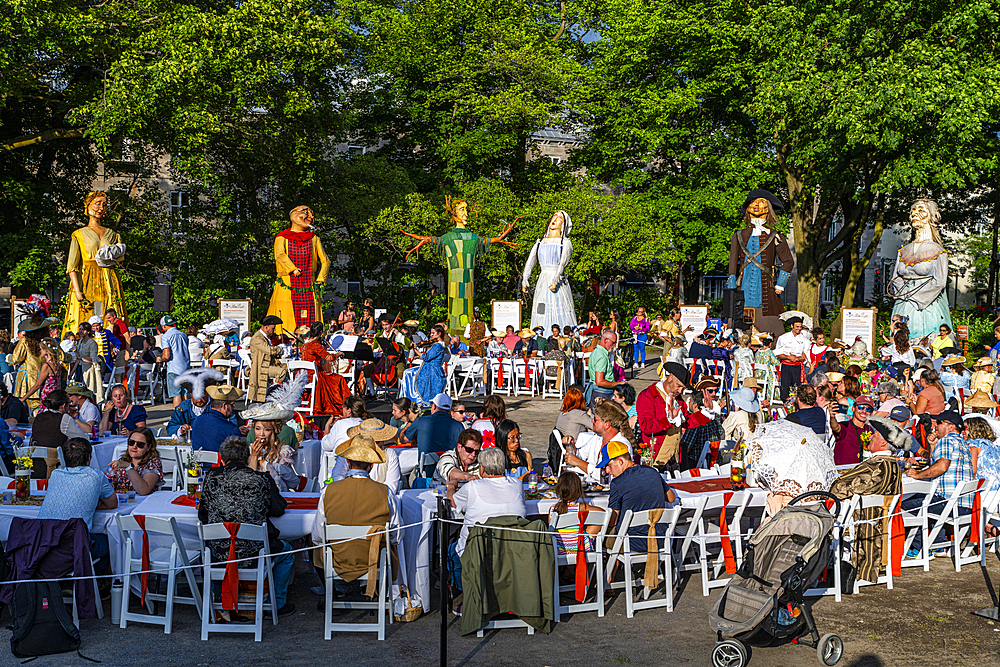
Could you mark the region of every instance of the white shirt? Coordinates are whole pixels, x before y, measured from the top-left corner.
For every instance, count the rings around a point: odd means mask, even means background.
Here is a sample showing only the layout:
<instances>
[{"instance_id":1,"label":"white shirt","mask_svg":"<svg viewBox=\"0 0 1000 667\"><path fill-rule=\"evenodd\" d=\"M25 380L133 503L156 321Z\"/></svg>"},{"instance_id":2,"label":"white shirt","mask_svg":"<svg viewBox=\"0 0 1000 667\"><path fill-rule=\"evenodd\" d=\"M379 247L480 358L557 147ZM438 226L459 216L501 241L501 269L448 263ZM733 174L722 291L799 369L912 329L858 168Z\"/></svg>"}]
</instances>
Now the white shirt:
<instances>
[{"instance_id":1,"label":"white shirt","mask_svg":"<svg viewBox=\"0 0 1000 667\"><path fill-rule=\"evenodd\" d=\"M908 366L912 366L916 364L915 354L912 346L904 353L899 352L895 344L891 344L882 348L880 351L880 355L890 357L890 364L894 364L900 362L905 362Z\"/></svg>"},{"instance_id":2,"label":"white shirt","mask_svg":"<svg viewBox=\"0 0 1000 667\"><path fill-rule=\"evenodd\" d=\"M196 336L192 336L188 335L188 344L190 360L192 362L202 362L204 359L204 344L201 339Z\"/></svg>"},{"instance_id":3,"label":"white shirt","mask_svg":"<svg viewBox=\"0 0 1000 667\"><path fill-rule=\"evenodd\" d=\"M808 359L808 351L812 341L807 337L803 331L797 336L790 332L785 333L778 337L774 351L775 356L784 355L803 355Z\"/></svg>"},{"instance_id":4,"label":"white shirt","mask_svg":"<svg viewBox=\"0 0 1000 667\"><path fill-rule=\"evenodd\" d=\"M401 469L397 452L391 448L385 448L386 464L374 464L368 477L376 481L381 472L382 466L386 467L384 484L395 493L399 492L401 485ZM349 472L349 464L345 458L337 456L331 474L332 481L339 481L347 477ZM326 480L319 480L322 486Z\"/></svg>"},{"instance_id":5,"label":"white shirt","mask_svg":"<svg viewBox=\"0 0 1000 667\"><path fill-rule=\"evenodd\" d=\"M322 447L324 451L332 452L341 444L350 438L346 433L351 427L359 425L362 421L360 418L348 417L337 420L333 425L329 433L322 438Z\"/></svg>"},{"instance_id":6,"label":"white shirt","mask_svg":"<svg viewBox=\"0 0 1000 667\"><path fill-rule=\"evenodd\" d=\"M455 493L453 497L456 509L464 514L463 525L456 546L456 554L461 556L465 549L470 527L493 517L515 515L523 518L526 514L526 508L523 497L522 484L520 478L506 477L486 478L470 481Z\"/></svg>"},{"instance_id":7,"label":"white shirt","mask_svg":"<svg viewBox=\"0 0 1000 667\"><path fill-rule=\"evenodd\" d=\"M100 411L94 403L90 400L87 400L80 406L77 418L78 421L87 422L95 422L99 423L101 420L101 416Z\"/></svg>"},{"instance_id":8,"label":"white shirt","mask_svg":"<svg viewBox=\"0 0 1000 667\"><path fill-rule=\"evenodd\" d=\"M602 457L603 440L601 436L592 432L580 433L576 443L577 456L587 462L586 476L588 481L599 482L602 468L598 467ZM626 445L632 455L632 446L621 433L617 433L611 440L620 442Z\"/></svg>"},{"instance_id":9,"label":"white shirt","mask_svg":"<svg viewBox=\"0 0 1000 667\"><path fill-rule=\"evenodd\" d=\"M389 538L391 543L398 543L399 537L400 518L398 497L387 485L386 490L390 515L389 524ZM319 545L325 543L325 528L327 524L327 518L324 511L324 500L326 486L320 494L318 507L312 531L312 543ZM359 469L348 470L347 477L365 477L369 474Z\"/></svg>"}]
</instances>

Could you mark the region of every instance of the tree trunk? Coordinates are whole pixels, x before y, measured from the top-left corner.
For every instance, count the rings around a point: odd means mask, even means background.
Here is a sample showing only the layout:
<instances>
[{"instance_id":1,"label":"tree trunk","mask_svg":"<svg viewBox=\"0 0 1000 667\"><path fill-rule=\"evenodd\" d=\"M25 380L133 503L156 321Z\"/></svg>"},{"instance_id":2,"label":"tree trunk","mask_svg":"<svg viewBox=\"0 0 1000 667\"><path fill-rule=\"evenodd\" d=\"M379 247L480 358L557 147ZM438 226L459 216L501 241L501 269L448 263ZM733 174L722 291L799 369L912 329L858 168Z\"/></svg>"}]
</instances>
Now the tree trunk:
<instances>
[{"instance_id":1,"label":"tree trunk","mask_svg":"<svg viewBox=\"0 0 1000 667\"><path fill-rule=\"evenodd\" d=\"M856 290L864 272L878 248L884 227L884 216L885 194L880 192L877 196L877 208L875 215L872 238L863 255L855 257L852 251L845 254L845 260L850 259L850 272L845 272L846 276L841 304L842 309L854 307ZM856 222L852 223L857 229L855 237L851 239L852 248L859 247L861 238L867 226L872 209L866 207L866 213L862 214Z\"/></svg>"}]
</instances>

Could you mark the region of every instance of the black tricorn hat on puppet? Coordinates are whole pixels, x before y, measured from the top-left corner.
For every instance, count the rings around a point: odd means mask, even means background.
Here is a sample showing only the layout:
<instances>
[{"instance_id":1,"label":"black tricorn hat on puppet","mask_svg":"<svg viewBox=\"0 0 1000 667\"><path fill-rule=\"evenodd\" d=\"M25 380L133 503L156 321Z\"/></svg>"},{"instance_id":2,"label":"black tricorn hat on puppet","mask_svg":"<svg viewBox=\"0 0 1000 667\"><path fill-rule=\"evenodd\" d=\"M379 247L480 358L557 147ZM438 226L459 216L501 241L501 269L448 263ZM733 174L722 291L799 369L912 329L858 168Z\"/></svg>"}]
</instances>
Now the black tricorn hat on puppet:
<instances>
[{"instance_id":1,"label":"black tricorn hat on puppet","mask_svg":"<svg viewBox=\"0 0 1000 667\"><path fill-rule=\"evenodd\" d=\"M784 210L783 204L779 198L768 190L760 189L754 189L748 193L741 208L741 216L746 214L747 209L750 203L759 198L764 198L769 202L773 211L780 211Z\"/></svg>"}]
</instances>

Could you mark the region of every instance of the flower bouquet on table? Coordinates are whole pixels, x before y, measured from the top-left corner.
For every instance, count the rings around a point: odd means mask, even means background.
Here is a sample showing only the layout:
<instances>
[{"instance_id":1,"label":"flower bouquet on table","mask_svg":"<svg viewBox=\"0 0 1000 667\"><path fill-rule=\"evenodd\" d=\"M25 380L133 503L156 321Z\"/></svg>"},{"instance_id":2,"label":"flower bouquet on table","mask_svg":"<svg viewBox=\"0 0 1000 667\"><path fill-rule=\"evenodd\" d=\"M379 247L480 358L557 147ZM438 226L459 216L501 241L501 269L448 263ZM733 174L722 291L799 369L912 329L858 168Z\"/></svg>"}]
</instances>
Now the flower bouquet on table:
<instances>
[{"instance_id":1,"label":"flower bouquet on table","mask_svg":"<svg viewBox=\"0 0 1000 667\"><path fill-rule=\"evenodd\" d=\"M200 499L200 487L203 480L202 473L202 464L193 454L193 450L187 453L187 459L185 464L187 476L187 483L186 494L189 499Z\"/></svg>"},{"instance_id":2,"label":"flower bouquet on table","mask_svg":"<svg viewBox=\"0 0 1000 667\"><path fill-rule=\"evenodd\" d=\"M30 479L33 468L33 459L29 456L21 456L14 459L15 467L15 484L14 482L15 497L20 500L24 500L28 498L30 491Z\"/></svg>"},{"instance_id":3,"label":"flower bouquet on table","mask_svg":"<svg viewBox=\"0 0 1000 667\"><path fill-rule=\"evenodd\" d=\"M635 448L639 457L640 463L648 466L652 466L655 458L654 450L651 443L638 440Z\"/></svg>"}]
</instances>

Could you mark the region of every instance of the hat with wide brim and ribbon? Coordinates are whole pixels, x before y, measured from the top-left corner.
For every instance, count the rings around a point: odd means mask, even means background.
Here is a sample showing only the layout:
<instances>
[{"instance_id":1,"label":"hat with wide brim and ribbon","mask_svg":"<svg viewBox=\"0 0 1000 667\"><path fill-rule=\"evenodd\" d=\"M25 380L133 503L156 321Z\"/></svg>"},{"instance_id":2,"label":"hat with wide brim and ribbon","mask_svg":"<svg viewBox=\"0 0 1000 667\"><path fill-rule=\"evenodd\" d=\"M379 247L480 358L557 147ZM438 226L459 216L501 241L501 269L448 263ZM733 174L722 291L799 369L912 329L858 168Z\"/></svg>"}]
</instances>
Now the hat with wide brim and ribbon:
<instances>
[{"instance_id":1,"label":"hat with wide brim and ribbon","mask_svg":"<svg viewBox=\"0 0 1000 667\"><path fill-rule=\"evenodd\" d=\"M22 320L18 325L18 330L24 332L35 331L40 329L53 327L59 325L59 319L54 317L45 317L40 315Z\"/></svg>"},{"instance_id":2,"label":"hat with wide brim and ribbon","mask_svg":"<svg viewBox=\"0 0 1000 667\"><path fill-rule=\"evenodd\" d=\"M208 386L206 392L212 400L219 400L227 402L235 402L244 396L244 392L237 387L227 384Z\"/></svg>"},{"instance_id":3,"label":"hat with wide brim and ribbon","mask_svg":"<svg viewBox=\"0 0 1000 667\"><path fill-rule=\"evenodd\" d=\"M987 356L984 356L977 360L973 367L976 368L989 366L993 366L993 362L991 358Z\"/></svg>"},{"instance_id":4,"label":"hat with wide brim and ribbon","mask_svg":"<svg viewBox=\"0 0 1000 667\"><path fill-rule=\"evenodd\" d=\"M757 413L760 409L760 402L752 388L745 386L731 393L730 397L734 405L738 408L749 413Z\"/></svg>"},{"instance_id":5,"label":"hat with wide brim and ribbon","mask_svg":"<svg viewBox=\"0 0 1000 667\"><path fill-rule=\"evenodd\" d=\"M964 364L966 360L965 356L952 355L943 359L941 363L942 366L948 366L960 364Z\"/></svg>"},{"instance_id":6,"label":"hat with wide brim and ribbon","mask_svg":"<svg viewBox=\"0 0 1000 667\"><path fill-rule=\"evenodd\" d=\"M390 440L396 436L398 429L386 424L381 420L373 418L363 420L360 424L352 427L347 430L347 435L352 438L357 435L362 434L367 436L378 442Z\"/></svg>"},{"instance_id":7,"label":"hat with wide brim and ribbon","mask_svg":"<svg viewBox=\"0 0 1000 667\"><path fill-rule=\"evenodd\" d=\"M384 451L379 447L374 439L367 435L363 434L354 435L351 439L340 444L335 450L335 454L349 461L374 464L382 464L386 462L386 457Z\"/></svg>"},{"instance_id":8,"label":"hat with wide brim and ribbon","mask_svg":"<svg viewBox=\"0 0 1000 667\"><path fill-rule=\"evenodd\" d=\"M534 337L534 333L531 329L525 328L518 333L518 336L524 339L530 338Z\"/></svg>"}]
</instances>

